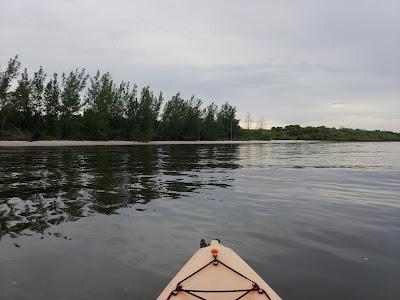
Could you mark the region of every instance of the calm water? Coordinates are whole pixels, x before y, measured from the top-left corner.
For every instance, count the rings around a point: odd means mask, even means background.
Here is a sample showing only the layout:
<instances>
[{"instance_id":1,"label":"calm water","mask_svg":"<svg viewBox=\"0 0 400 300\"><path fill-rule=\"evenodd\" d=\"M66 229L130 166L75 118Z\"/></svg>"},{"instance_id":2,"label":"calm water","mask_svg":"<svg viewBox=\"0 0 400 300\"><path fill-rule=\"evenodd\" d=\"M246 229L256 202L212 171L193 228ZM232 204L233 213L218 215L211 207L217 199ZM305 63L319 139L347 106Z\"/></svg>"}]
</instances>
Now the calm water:
<instances>
[{"instance_id":1,"label":"calm water","mask_svg":"<svg viewBox=\"0 0 400 300\"><path fill-rule=\"evenodd\" d=\"M400 143L333 143L311 142L273 142L265 144L231 145L194 145L51 148L0 148L0 299L154 299L185 261L197 250L200 238L218 238L234 249L285 299L399 299L400 290Z\"/></svg>"}]
</instances>

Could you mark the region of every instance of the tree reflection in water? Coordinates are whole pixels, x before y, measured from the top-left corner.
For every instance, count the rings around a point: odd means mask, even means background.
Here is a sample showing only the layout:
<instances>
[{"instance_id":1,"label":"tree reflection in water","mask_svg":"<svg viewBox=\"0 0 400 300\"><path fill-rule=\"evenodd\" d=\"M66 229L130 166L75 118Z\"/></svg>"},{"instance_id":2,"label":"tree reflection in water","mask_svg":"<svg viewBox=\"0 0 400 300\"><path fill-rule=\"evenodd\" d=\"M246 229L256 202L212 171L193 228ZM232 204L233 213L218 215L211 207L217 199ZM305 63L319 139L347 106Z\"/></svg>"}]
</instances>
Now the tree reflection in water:
<instances>
[{"instance_id":1,"label":"tree reflection in water","mask_svg":"<svg viewBox=\"0 0 400 300\"><path fill-rule=\"evenodd\" d=\"M229 177L220 174L239 167L237 163L237 145L180 145L152 146L124 146L43 148L6 148L0 150L0 239L6 235L13 237L31 232L42 233L52 225L78 220L83 217L99 214L116 214L117 209L138 203L145 204L155 199L179 198L200 188L229 187Z\"/></svg>"}]
</instances>

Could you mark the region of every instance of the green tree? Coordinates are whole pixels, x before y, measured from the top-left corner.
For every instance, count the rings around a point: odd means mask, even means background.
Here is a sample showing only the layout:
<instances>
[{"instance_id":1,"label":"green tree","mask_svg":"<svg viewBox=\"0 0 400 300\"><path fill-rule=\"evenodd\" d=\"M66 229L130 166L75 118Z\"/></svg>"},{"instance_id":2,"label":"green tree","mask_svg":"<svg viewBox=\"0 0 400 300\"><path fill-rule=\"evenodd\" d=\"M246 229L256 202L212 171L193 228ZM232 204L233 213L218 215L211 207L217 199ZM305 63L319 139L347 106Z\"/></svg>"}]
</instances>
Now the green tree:
<instances>
[{"instance_id":1,"label":"green tree","mask_svg":"<svg viewBox=\"0 0 400 300\"><path fill-rule=\"evenodd\" d=\"M124 109L125 107L126 125L126 137L129 139L135 139L138 134L139 127L138 125L139 119L138 115L139 107L139 101L137 97L137 85L134 85L131 91L128 90L127 99L126 97L125 102Z\"/></svg>"},{"instance_id":2,"label":"green tree","mask_svg":"<svg viewBox=\"0 0 400 300\"><path fill-rule=\"evenodd\" d=\"M85 87L87 82L88 76L85 71L85 69L80 70L80 71L76 69L75 71L71 71L68 75L64 73L62 74L61 103L60 111L61 119L61 137L66 138L70 137L73 132L73 129L78 130L79 126L78 126L76 117L82 108L86 103L81 100L81 94Z\"/></svg>"},{"instance_id":3,"label":"green tree","mask_svg":"<svg viewBox=\"0 0 400 300\"><path fill-rule=\"evenodd\" d=\"M43 67L40 67L38 71L34 73L31 83L30 103L32 114L41 115L42 113L44 108L43 95L46 75L43 69Z\"/></svg>"},{"instance_id":4,"label":"green tree","mask_svg":"<svg viewBox=\"0 0 400 300\"><path fill-rule=\"evenodd\" d=\"M52 137L56 136L57 123L59 115L60 109L60 89L58 79L58 75L54 72L53 78L49 80L45 87L43 99L44 99L44 108L45 128Z\"/></svg>"},{"instance_id":5,"label":"green tree","mask_svg":"<svg viewBox=\"0 0 400 300\"><path fill-rule=\"evenodd\" d=\"M161 92L159 98L155 97L148 87L144 87L142 90L137 113L138 113L137 118L139 130L139 139L145 141L151 140L155 137L156 133L157 126L159 113L163 98Z\"/></svg>"},{"instance_id":6,"label":"green tree","mask_svg":"<svg viewBox=\"0 0 400 300\"><path fill-rule=\"evenodd\" d=\"M90 85L89 85L86 97L86 104L89 106L86 110L84 115L86 123L87 133L91 139L108 139L109 136L108 131L109 115L108 111L110 107L110 104L112 96L112 81L108 72L102 75L101 76L100 71L97 71L96 75L90 78Z\"/></svg>"},{"instance_id":7,"label":"green tree","mask_svg":"<svg viewBox=\"0 0 400 300\"><path fill-rule=\"evenodd\" d=\"M239 121L236 117L236 107L233 106L226 102L227 103L223 104L217 114L217 120L222 138L225 139L236 139L237 136L239 132Z\"/></svg>"},{"instance_id":8,"label":"green tree","mask_svg":"<svg viewBox=\"0 0 400 300\"><path fill-rule=\"evenodd\" d=\"M42 116L44 108L44 101L43 97L45 82L46 74L41 66L38 71L34 73L33 77L31 81L30 97L28 105L30 106L31 115L30 120L29 129L31 133L31 139L37 139L40 135L40 129Z\"/></svg>"},{"instance_id":9,"label":"green tree","mask_svg":"<svg viewBox=\"0 0 400 300\"><path fill-rule=\"evenodd\" d=\"M96 139L108 139L121 137L124 123L124 106L128 96L129 96L129 85L123 82L118 87L114 83L111 74L107 72L101 76L99 70L94 77L90 79L90 85L87 94L87 102L89 107L85 112L85 118L90 136Z\"/></svg>"},{"instance_id":10,"label":"green tree","mask_svg":"<svg viewBox=\"0 0 400 300\"><path fill-rule=\"evenodd\" d=\"M201 132L201 138L204 140L214 140L218 138L219 134L219 129L217 121L217 118L218 106L213 103L212 103L205 109L204 110L203 115L204 115L202 127Z\"/></svg>"},{"instance_id":11,"label":"green tree","mask_svg":"<svg viewBox=\"0 0 400 300\"><path fill-rule=\"evenodd\" d=\"M183 138L186 140L200 140L201 133L202 119L202 114L203 112L201 108L202 102L200 99L196 99L193 95L190 100L186 102L186 106L184 111L185 119L185 124L183 134Z\"/></svg>"},{"instance_id":12,"label":"green tree","mask_svg":"<svg viewBox=\"0 0 400 300\"><path fill-rule=\"evenodd\" d=\"M14 119L16 123L15 125L19 127L22 130L28 130L30 129L32 114L32 106L30 102L31 87L31 80L29 77L26 67L21 74L16 88L13 94L13 108L15 108L14 113Z\"/></svg>"},{"instance_id":13,"label":"green tree","mask_svg":"<svg viewBox=\"0 0 400 300\"><path fill-rule=\"evenodd\" d=\"M125 139L127 135L126 132L126 107L129 100L130 94L130 84L126 82L121 82L118 86L114 86L112 107L111 110L111 127L113 131L113 138Z\"/></svg>"},{"instance_id":14,"label":"green tree","mask_svg":"<svg viewBox=\"0 0 400 300\"><path fill-rule=\"evenodd\" d=\"M185 119L186 107L187 105L182 97L181 99L180 93L178 93L170 99L165 105L161 121L161 135L166 139L174 139L172 140L182 139L184 133L184 129L186 121Z\"/></svg>"},{"instance_id":15,"label":"green tree","mask_svg":"<svg viewBox=\"0 0 400 300\"><path fill-rule=\"evenodd\" d=\"M10 113L13 109L12 100L12 94L13 94L10 90L11 85L13 80L18 76L18 72L21 64L18 60L18 55L8 61L7 68L2 72L0 68L0 116L1 124L0 129L2 132L5 128L6 123Z\"/></svg>"}]
</instances>

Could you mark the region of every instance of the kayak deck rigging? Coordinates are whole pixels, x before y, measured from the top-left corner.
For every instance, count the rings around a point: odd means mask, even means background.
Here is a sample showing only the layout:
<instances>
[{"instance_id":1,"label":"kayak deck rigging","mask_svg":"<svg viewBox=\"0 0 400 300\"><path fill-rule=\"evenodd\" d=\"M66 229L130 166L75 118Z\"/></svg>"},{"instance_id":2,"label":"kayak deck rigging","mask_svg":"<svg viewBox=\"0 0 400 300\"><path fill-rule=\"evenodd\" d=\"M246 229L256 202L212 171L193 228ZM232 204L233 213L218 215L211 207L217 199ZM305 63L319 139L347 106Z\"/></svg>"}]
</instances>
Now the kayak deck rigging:
<instances>
[{"instance_id":1,"label":"kayak deck rigging","mask_svg":"<svg viewBox=\"0 0 400 300\"><path fill-rule=\"evenodd\" d=\"M229 248L223 246L216 240L212 241L209 246L203 239L200 243L201 247L168 285L158 298L158 300L199 299L205 300L224 299L240 299L244 300L257 299L280 300L280 298L251 268L235 253Z\"/></svg>"}]
</instances>

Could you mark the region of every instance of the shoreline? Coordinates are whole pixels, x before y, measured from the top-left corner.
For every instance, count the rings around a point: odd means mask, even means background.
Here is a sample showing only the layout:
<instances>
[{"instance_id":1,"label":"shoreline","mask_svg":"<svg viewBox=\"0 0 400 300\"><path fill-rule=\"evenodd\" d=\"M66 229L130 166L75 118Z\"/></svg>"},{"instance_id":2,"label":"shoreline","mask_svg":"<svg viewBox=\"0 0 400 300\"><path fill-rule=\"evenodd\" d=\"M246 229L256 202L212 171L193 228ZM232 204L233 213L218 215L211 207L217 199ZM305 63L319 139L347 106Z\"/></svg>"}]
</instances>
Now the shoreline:
<instances>
[{"instance_id":1,"label":"shoreline","mask_svg":"<svg viewBox=\"0 0 400 300\"><path fill-rule=\"evenodd\" d=\"M42 140L40 141L35 141L31 142L27 141L0 141L0 147L37 147L78 146L120 146L143 145L193 145L198 144L202 145L225 144L261 144L271 142L269 141L255 141L257 140L249 141L152 141L148 142L130 141L88 141L66 140Z\"/></svg>"},{"instance_id":2,"label":"shoreline","mask_svg":"<svg viewBox=\"0 0 400 300\"><path fill-rule=\"evenodd\" d=\"M338 143L375 143L400 142L400 141L346 141L324 140L255 140L233 141L228 140L208 141L151 141L147 142L115 140L116 141L101 141L79 140L55 140L25 141L0 141L0 148L25 147L69 147L92 146L135 146L158 145L221 145L238 144L236 145L245 144L264 144L277 142L280 143L311 143L315 142Z\"/></svg>"}]
</instances>

